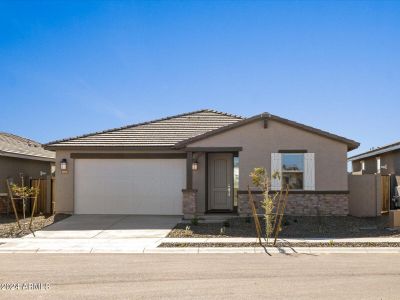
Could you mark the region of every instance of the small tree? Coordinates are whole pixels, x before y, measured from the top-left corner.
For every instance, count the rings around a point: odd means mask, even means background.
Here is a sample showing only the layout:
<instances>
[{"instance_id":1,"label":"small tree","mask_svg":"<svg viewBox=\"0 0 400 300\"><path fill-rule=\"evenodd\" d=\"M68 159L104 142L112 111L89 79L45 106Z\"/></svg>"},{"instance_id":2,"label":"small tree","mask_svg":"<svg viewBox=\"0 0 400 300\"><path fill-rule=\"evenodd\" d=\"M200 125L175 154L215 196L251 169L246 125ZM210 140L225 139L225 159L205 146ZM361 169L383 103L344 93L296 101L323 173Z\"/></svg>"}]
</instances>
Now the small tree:
<instances>
[{"instance_id":1,"label":"small tree","mask_svg":"<svg viewBox=\"0 0 400 300\"><path fill-rule=\"evenodd\" d=\"M275 208L276 198L279 196L280 192L276 192L272 195L270 195L270 190L271 180L265 168L254 168L250 175L253 185L261 189L263 193L263 199L261 203L264 210L265 228L267 244L268 244L268 240L272 235L274 231L275 217L273 213ZM275 172L272 176L273 179L280 178L279 172Z\"/></svg>"},{"instance_id":2,"label":"small tree","mask_svg":"<svg viewBox=\"0 0 400 300\"><path fill-rule=\"evenodd\" d=\"M26 200L32 197L37 197L39 193L39 189L36 187L30 187L22 185L20 186L13 184L11 186L12 193L23 200L23 217L25 220L25 210Z\"/></svg>"}]
</instances>

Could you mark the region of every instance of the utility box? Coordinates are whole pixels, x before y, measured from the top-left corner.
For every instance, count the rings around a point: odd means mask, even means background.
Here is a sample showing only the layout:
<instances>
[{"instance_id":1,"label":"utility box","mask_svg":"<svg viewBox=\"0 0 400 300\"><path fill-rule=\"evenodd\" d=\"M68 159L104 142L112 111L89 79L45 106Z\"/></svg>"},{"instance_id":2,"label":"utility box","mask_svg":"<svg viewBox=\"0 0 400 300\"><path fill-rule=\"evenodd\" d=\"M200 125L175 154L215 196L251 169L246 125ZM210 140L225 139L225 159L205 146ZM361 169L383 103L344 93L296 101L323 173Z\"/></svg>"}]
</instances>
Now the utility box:
<instances>
[{"instance_id":1,"label":"utility box","mask_svg":"<svg viewBox=\"0 0 400 300\"><path fill-rule=\"evenodd\" d=\"M400 210L390 210L389 213L389 224L390 228L400 228Z\"/></svg>"}]
</instances>

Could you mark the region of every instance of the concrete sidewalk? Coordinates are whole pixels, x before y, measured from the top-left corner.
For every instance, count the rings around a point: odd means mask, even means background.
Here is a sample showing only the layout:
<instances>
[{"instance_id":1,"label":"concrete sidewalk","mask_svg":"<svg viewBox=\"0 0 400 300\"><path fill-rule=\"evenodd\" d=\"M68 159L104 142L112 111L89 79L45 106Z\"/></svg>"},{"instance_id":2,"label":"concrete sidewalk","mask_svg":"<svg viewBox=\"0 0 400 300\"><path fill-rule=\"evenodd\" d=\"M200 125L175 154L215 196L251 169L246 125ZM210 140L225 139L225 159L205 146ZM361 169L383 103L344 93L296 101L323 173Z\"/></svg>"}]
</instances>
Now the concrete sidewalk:
<instances>
[{"instance_id":1,"label":"concrete sidewalk","mask_svg":"<svg viewBox=\"0 0 400 300\"><path fill-rule=\"evenodd\" d=\"M0 253L83 253L143 253L145 249L155 249L161 242L163 238L148 238L120 239L116 238L108 239L104 238L100 239L81 239L59 239L37 238L31 238L27 239L0 239Z\"/></svg>"},{"instance_id":2,"label":"concrete sidewalk","mask_svg":"<svg viewBox=\"0 0 400 300\"><path fill-rule=\"evenodd\" d=\"M127 238L117 238L104 238L100 239L92 238L67 239L45 238L0 239L0 253L266 253L282 253L286 254L291 253L400 253L400 247L291 247L280 247L282 248L270 247L266 248L260 247L210 247L208 248L195 246L189 247L161 248L157 248L162 242L187 243L253 243L258 241L254 238L148 238L144 237L131 239ZM305 242L310 243L331 242L335 243L346 242L400 242L400 238L384 237L386 238L364 238L342 239L280 239L277 241L292 243Z\"/></svg>"}]
</instances>

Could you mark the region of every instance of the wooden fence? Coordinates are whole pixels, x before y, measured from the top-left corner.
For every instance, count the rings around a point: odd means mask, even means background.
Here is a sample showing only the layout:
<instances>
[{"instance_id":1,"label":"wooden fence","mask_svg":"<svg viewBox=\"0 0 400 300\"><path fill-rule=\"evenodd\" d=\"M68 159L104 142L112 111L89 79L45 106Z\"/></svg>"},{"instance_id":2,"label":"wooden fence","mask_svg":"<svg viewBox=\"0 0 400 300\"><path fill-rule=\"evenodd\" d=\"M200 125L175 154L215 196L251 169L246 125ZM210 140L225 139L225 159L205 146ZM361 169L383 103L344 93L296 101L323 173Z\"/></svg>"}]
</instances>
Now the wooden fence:
<instances>
[{"instance_id":1,"label":"wooden fence","mask_svg":"<svg viewBox=\"0 0 400 300\"><path fill-rule=\"evenodd\" d=\"M381 188L382 198L381 213L388 213L390 209L390 198L391 194L390 177L389 175L382 175L381 178Z\"/></svg>"},{"instance_id":2,"label":"wooden fence","mask_svg":"<svg viewBox=\"0 0 400 300\"><path fill-rule=\"evenodd\" d=\"M55 202L54 191L54 187L55 179L50 177L46 177L48 178L40 179L40 180L39 193L37 201L37 206L35 210L35 214L42 213L54 213ZM30 185L32 186L36 186L39 180L39 179L31 179L30 181Z\"/></svg>"}]
</instances>

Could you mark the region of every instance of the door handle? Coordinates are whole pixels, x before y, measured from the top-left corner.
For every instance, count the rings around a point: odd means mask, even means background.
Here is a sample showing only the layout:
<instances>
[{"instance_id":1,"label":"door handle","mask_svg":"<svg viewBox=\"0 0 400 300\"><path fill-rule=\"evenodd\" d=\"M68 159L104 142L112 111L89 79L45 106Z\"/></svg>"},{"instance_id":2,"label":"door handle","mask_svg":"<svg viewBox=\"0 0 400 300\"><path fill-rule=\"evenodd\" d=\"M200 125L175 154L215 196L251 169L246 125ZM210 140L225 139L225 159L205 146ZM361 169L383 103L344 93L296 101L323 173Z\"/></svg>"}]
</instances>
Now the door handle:
<instances>
[{"instance_id":1,"label":"door handle","mask_svg":"<svg viewBox=\"0 0 400 300\"><path fill-rule=\"evenodd\" d=\"M227 189L228 193L228 197L232 196L231 195L231 188L229 184Z\"/></svg>"}]
</instances>

